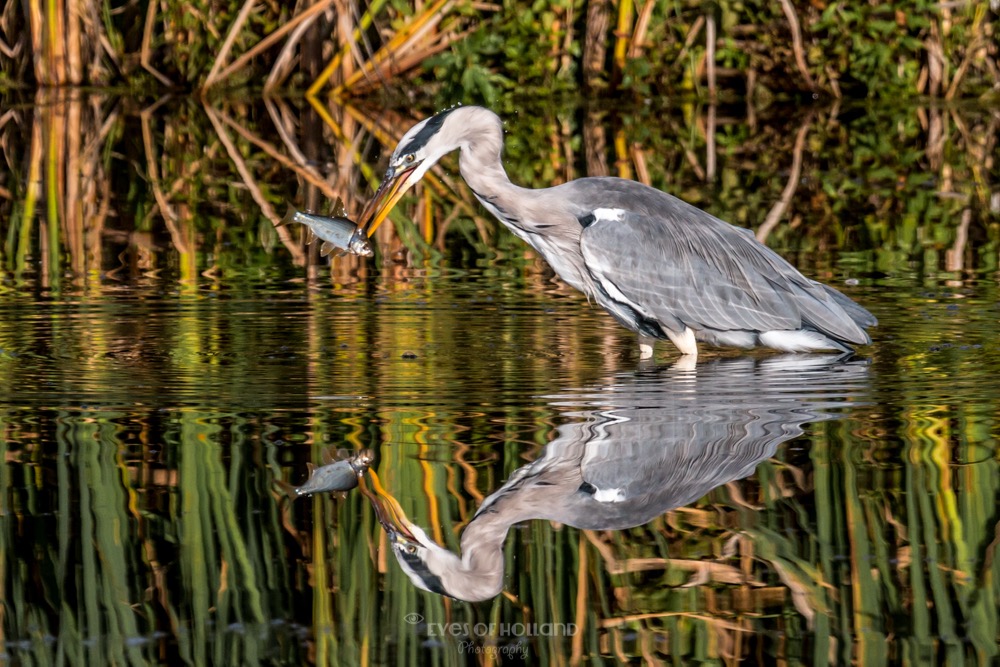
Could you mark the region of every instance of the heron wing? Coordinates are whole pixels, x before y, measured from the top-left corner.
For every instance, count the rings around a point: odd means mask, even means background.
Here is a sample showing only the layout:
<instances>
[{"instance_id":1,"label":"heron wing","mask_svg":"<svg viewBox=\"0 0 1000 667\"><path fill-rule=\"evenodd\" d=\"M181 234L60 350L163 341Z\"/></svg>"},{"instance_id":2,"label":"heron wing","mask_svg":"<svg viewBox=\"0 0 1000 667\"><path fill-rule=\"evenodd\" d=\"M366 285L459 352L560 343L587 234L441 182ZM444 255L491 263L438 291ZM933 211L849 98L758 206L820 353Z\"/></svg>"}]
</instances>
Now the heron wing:
<instances>
[{"instance_id":1,"label":"heron wing","mask_svg":"<svg viewBox=\"0 0 1000 667\"><path fill-rule=\"evenodd\" d=\"M613 305L624 303L643 316L676 331L677 321L694 329L769 331L809 328L845 341L867 343L871 341L852 316L845 312L846 297L819 283L806 278L780 256L754 239L753 235L671 197L671 206L651 214L622 209L605 209L603 215L597 215L581 234L581 248L588 271ZM852 303L853 307L873 320L868 312Z\"/></svg>"}]
</instances>

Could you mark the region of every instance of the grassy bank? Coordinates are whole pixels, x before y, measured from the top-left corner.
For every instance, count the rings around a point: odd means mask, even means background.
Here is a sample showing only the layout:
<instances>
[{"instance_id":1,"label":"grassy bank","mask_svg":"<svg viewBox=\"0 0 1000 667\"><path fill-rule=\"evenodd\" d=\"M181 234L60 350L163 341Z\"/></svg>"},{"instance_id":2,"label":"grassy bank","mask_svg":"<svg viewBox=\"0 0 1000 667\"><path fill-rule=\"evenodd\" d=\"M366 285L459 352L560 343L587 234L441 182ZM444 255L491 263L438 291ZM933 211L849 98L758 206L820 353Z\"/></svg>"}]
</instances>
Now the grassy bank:
<instances>
[{"instance_id":1,"label":"grassy bank","mask_svg":"<svg viewBox=\"0 0 1000 667\"><path fill-rule=\"evenodd\" d=\"M336 0L297 3L259 3L254 0L197 0L193 3L157 2L115 3L108 0L28 0L7 4L0 17L0 83L9 86L122 85L136 89L206 90L248 86L271 90L302 89L354 97L386 90L466 102L489 102L510 91L533 94L584 89L597 93L626 91L638 95L679 94L709 96L792 93L840 97L912 95L949 99L1000 92L1000 53L998 49L999 10L985 2L932 3L924 0L865 3L749 0L743 3L704 3L687 0L540 0L529 7L506 0L496 3L449 0L415 3L393 3L377 0L355 4Z\"/></svg>"}]
</instances>

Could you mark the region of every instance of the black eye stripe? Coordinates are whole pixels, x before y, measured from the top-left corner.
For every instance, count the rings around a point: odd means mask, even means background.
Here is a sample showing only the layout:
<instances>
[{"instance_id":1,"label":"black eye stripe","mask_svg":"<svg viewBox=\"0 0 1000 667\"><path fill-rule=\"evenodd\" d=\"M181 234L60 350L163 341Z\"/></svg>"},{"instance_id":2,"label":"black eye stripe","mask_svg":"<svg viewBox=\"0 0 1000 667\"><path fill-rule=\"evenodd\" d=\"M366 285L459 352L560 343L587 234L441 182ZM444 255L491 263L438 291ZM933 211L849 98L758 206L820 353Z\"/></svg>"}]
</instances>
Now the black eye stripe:
<instances>
[{"instance_id":1,"label":"black eye stripe","mask_svg":"<svg viewBox=\"0 0 1000 667\"><path fill-rule=\"evenodd\" d=\"M446 118L454 109L450 109L434 116L427 120L425 125L421 129L410 141L402 152L408 154L416 153L419 149L423 148L426 144L440 129Z\"/></svg>"},{"instance_id":2,"label":"black eye stripe","mask_svg":"<svg viewBox=\"0 0 1000 667\"><path fill-rule=\"evenodd\" d=\"M415 554L411 554L403 550L401 554L403 559L411 570L420 580L430 592L450 597L450 595L443 586L443 582L437 575L433 574L424 562Z\"/></svg>"}]
</instances>

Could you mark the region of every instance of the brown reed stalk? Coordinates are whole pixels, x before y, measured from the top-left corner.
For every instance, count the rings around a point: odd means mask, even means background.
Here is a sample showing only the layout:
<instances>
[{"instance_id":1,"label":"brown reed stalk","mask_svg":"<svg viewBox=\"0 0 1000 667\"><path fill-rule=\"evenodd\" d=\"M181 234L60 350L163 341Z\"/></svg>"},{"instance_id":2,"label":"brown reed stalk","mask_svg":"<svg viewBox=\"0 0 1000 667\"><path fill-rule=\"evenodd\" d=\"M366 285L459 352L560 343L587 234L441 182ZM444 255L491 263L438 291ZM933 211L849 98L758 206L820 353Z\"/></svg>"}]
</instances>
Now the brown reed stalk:
<instances>
[{"instance_id":1,"label":"brown reed stalk","mask_svg":"<svg viewBox=\"0 0 1000 667\"><path fill-rule=\"evenodd\" d=\"M391 66L387 67L382 66L388 61L402 57L411 49L415 49L425 37L436 29L441 21L454 6L455 0L437 0L417 14L405 25L357 71L334 90L334 96L349 90L363 78L372 78L389 73L397 73L403 70L394 70Z\"/></svg>"},{"instance_id":2,"label":"brown reed stalk","mask_svg":"<svg viewBox=\"0 0 1000 667\"><path fill-rule=\"evenodd\" d=\"M221 48L215 59L211 68L202 86L202 93L212 86L222 65L228 57L230 51L239 34L249 17L251 12L256 5L256 0L246 0L237 15L233 21Z\"/></svg>"},{"instance_id":3,"label":"brown reed stalk","mask_svg":"<svg viewBox=\"0 0 1000 667\"><path fill-rule=\"evenodd\" d=\"M140 51L140 63L144 69L154 75L160 82L169 87L174 85L171 79L161 72L153 65L152 48L152 43L153 31L156 24L156 20L158 4L157 0L150 0L147 11Z\"/></svg>"},{"instance_id":4,"label":"brown reed stalk","mask_svg":"<svg viewBox=\"0 0 1000 667\"><path fill-rule=\"evenodd\" d=\"M371 25L376 15L386 5L386 0L373 0L359 20L357 26L350 35L350 39L344 39L343 26L338 20L338 39L344 43L324 69L311 84L306 93L306 97L313 97L328 83L339 68L346 55L356 48L356 44L363 38L363 34ZM347 15L343 10L347 3L338 1L338 16L343 17ZM348 70L345 66L345 79Z\"/></svg>"}]
</instances>

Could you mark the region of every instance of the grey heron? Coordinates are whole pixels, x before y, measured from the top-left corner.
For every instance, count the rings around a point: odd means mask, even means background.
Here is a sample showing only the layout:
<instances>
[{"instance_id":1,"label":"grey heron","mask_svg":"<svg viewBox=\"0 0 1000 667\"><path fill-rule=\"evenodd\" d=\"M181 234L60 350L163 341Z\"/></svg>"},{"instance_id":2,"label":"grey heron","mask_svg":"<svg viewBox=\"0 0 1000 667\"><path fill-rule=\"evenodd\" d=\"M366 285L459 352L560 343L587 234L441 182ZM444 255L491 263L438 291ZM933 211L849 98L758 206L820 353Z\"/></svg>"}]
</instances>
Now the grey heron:
<instances>
[{"instance_id":1,"label":"grey heron","mask_svg":"<svg viewBox=\"0 0 1000 667\"><path fill-rule=\"evenodd\" d=\"M641 525L671 509L689 504L722 484L750 476L760 462L772 456L779 444L802 434L803 423L833 419L834 412L863 398L867 379L867 363L840 363L832 358L793 356L759 360L748 358L719 360L690 369L685 363L651 373L619 376L609 385L547 397L551 407L576 406L538 459L515 470L508 480L485 499L460 536L461 555L440 546L405 516L396 500L377 485L372 499L397 561L410 580L424 590L468 601L494 598L503 588L503 544L512 525L532 519L550 520L582 529L615 530Z\"/></svg>"},{"instance_id":2,"label":"grey heron","mask_svg":"<svg viewBox=\"0 0 1000 667\"><path fill-rule=\"evenodd\" d=\"M502 165L503 127L500 118L488 109L472 106L454 108L423 120L406 132L392 153L384 179L359 219L360 226L371 236L403 194L447 153L460 149L459 171L480 203L515 234L535 248L565 282L593 299L628 329L638 333L642 359L651 357L655 339L670 339L683 355L697 356L698 343L742 348L765 347L791 352L822 350L851 351L851 346L871 343L866 329L877 324L873 315L837 290L806 277L747 230L729 224L667 193L634 181L608 177L583 178L550 188L532 189L512 185Z\"/></svg>"}]
</instances>

